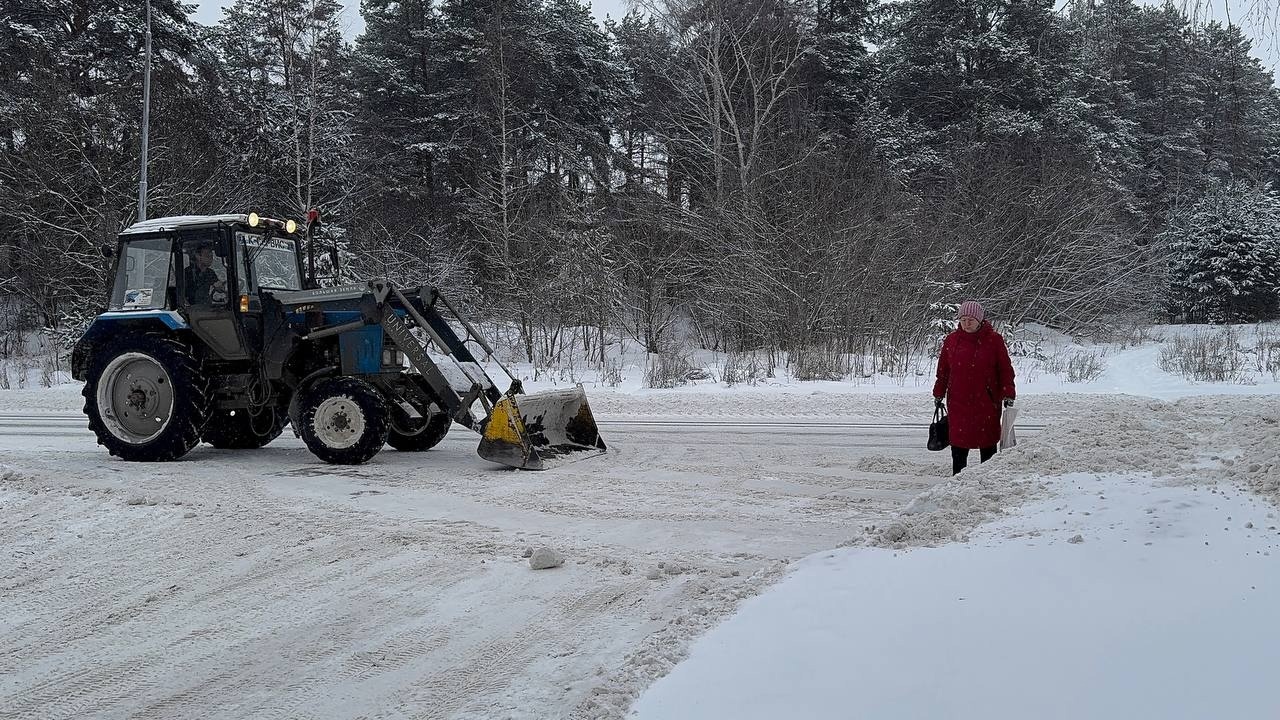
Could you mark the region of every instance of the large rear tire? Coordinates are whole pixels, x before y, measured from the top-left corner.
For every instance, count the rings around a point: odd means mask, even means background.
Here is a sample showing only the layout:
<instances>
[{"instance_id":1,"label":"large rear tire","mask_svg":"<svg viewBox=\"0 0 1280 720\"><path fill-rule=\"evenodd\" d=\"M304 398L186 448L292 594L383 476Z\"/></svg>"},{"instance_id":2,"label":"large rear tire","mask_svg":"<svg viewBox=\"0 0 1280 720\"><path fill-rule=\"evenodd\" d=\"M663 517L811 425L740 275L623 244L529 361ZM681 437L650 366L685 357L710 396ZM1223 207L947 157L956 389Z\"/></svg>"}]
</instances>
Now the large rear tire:
<instances>
[{"instance_id":1,"label":"large rear tire","mask_svg":"<svg viewBox=\"0 0 1280 720\"><path fill-rule=\"evenodd\" d=\"M429 450L439 444L447 434L452 424L452 418L445 412L438 412L426 418L412 419L397 409L393 410L394 418L386 443L399 451L416 452Z\"/></svg>"},{"instance_id":2,"label":"large rear tire","mask_svg":"<svg viewBox=\"0 0 1280 720\"><path fill-rule=\"evenodd\" d=\"M84 411L99 443L107 448L109 453L125 460L149 462L174 460L183 457L200 442L200 434L207 420L208 382L202 373L200 362L188 347L174 339L160 335L125 336L108 343L93 355L82 394L85 399Z\"/></svg>"},{"instance_id":3,"label":"large rear tire","mask_svg":"<svg viewBox=\"0 0 1280 720\"><path fill-rule=\"evenodd\" d=\"M277 438L281 434L288 419L286 414L273 408L264 408L255 413L247 409L227 410L216 410L210 413L210 418L202 433L202 440L217 449L257 449L265 446Z\"/></svg>"},{"instance_id":4,"label":"large rear tire","mask_svg":"<svg viewBox=\"0 0 1280 720\"><path fill-rule=\"evenodd\" d=\"M306 390L300 404L299 412L301 424L298 430L303 440L314 455L328 463L349 465L362 464L378 453L386 442L390 427L390 415L387 402L377 389L365 381L350 377L333 377L319 380Z\"/></svg>"}]
</instances>

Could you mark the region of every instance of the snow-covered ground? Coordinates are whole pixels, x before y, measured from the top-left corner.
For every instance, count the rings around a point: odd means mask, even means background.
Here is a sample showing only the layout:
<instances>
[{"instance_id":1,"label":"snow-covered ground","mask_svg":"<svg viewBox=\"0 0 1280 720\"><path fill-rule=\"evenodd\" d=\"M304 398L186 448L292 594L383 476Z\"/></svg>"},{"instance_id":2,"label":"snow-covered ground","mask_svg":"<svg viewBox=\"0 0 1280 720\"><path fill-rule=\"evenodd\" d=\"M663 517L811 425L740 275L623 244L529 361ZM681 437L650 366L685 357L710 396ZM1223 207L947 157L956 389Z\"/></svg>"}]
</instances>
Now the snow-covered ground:
<instances>
[{"instance_id":1,"label":"snow-covered ground","mask_svg":"<svg viewBox=\"0 0 1280 720\"><path fill-rule=\"evenodd\" d=\"M1273 672L1280 666L1280 519L1280 413L1273 397L1213 398L1170 404L1138 402L1132 412L1106 412L1026 441L999 459L918 496L897 520L876 528L850 548L815 554L798 564L786 578L694 644L690 658L647 690L630 716L637 718L975 718L1280 718Z\"/></svg>"},{"instance_id":2,"label":"snow-covered ground","mask_svg":"<svg viewBox=\"0 0 1280 720\"><path fill-rule=\"evenodd\" d=\"M475 438L457 427L439 448L421 456L386 450L362 468L321 466L290 434L260 452L198 450L181 463L137 466L109 458L78 423L79 393L74 384L0 391L0 713L17 718L93 717L772 718L1277 717L1280 701L1268 678L1280 659L1280 520L1280 383L1260 372L1248 384L1196 383L1158 369L1160 344L1097 348L1060 343L1055 352L1099 353L1106 369L1087 383L1075 383L1021 358L1021 443L992 461L949 479L947 454L923 450L931 377L819 384L776 380L730 388L706 381L667 391L642 390L633 371L616 387L587 386L611 452L543 474L504 471L474 457ZM543 546L564 555L564 567L533 571L525 555Z\"/></svg>"}]
</instances>

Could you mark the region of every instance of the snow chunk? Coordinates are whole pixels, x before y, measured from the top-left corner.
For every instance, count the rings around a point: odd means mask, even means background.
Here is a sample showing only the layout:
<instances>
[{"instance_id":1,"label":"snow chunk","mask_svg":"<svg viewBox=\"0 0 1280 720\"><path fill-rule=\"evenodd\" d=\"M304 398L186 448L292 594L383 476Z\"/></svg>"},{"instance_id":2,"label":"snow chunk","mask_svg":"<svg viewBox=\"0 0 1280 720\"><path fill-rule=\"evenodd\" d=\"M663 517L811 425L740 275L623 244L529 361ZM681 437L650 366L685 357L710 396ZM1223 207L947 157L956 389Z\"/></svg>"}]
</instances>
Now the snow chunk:
<instances>
[{"instance_id":1,"label":"snow chunk","mask_svg":"<svg viewBox=\"0 0 1280 720\"><path fill-rule=\"evenodd\" d=\"M549 569L563 566L565 559L561 553L548 548L542 547L533 551L529 559L529 564L532 569L536 570Z\"/></svg>"}]
</instances>

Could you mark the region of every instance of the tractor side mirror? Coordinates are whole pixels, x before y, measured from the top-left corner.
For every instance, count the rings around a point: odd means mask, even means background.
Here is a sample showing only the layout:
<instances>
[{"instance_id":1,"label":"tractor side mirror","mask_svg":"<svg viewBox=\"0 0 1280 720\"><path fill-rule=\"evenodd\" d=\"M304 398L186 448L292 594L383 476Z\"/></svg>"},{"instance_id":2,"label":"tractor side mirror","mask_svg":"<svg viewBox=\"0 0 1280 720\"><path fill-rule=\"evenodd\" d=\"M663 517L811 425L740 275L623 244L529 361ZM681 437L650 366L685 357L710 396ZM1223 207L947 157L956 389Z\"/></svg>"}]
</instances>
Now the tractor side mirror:
<instances>
[{"instance_id":1,"label":"tractor side mirror","mask_svg":"<svg viewBox=\"0 0 1280 720\"><path fill-rule=\"evenodd\" d=\"M114 246L107 244L102 244L99 248L101 253L104 258L110 258L114 257L115 253Z\"/></svg>"}]
</instances>

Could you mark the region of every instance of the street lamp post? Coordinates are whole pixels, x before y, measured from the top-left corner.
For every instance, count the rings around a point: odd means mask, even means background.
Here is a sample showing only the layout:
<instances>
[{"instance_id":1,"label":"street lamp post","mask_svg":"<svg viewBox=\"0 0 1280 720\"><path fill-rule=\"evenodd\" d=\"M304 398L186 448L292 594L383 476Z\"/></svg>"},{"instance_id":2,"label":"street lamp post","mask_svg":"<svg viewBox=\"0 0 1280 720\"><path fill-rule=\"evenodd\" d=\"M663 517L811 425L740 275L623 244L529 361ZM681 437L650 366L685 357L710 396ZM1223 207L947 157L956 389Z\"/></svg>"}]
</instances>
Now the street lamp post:
<instances>
[{"instance_id":1,"label":"street lamp post","mask_svg":"<svg viewBox=\"0 0 1280 720\"><path fill-rule=\"evenodd\" d=\"M138 195L138 210L137 214L139 223L147 218L147 175L149 131L150 80L151 70L151 7L150 0L146 0L145 4L146 12L146 22L144 38L145 52L143 87L143 111L141 131L140 176Z\"/></svg>"}]
</instances>

